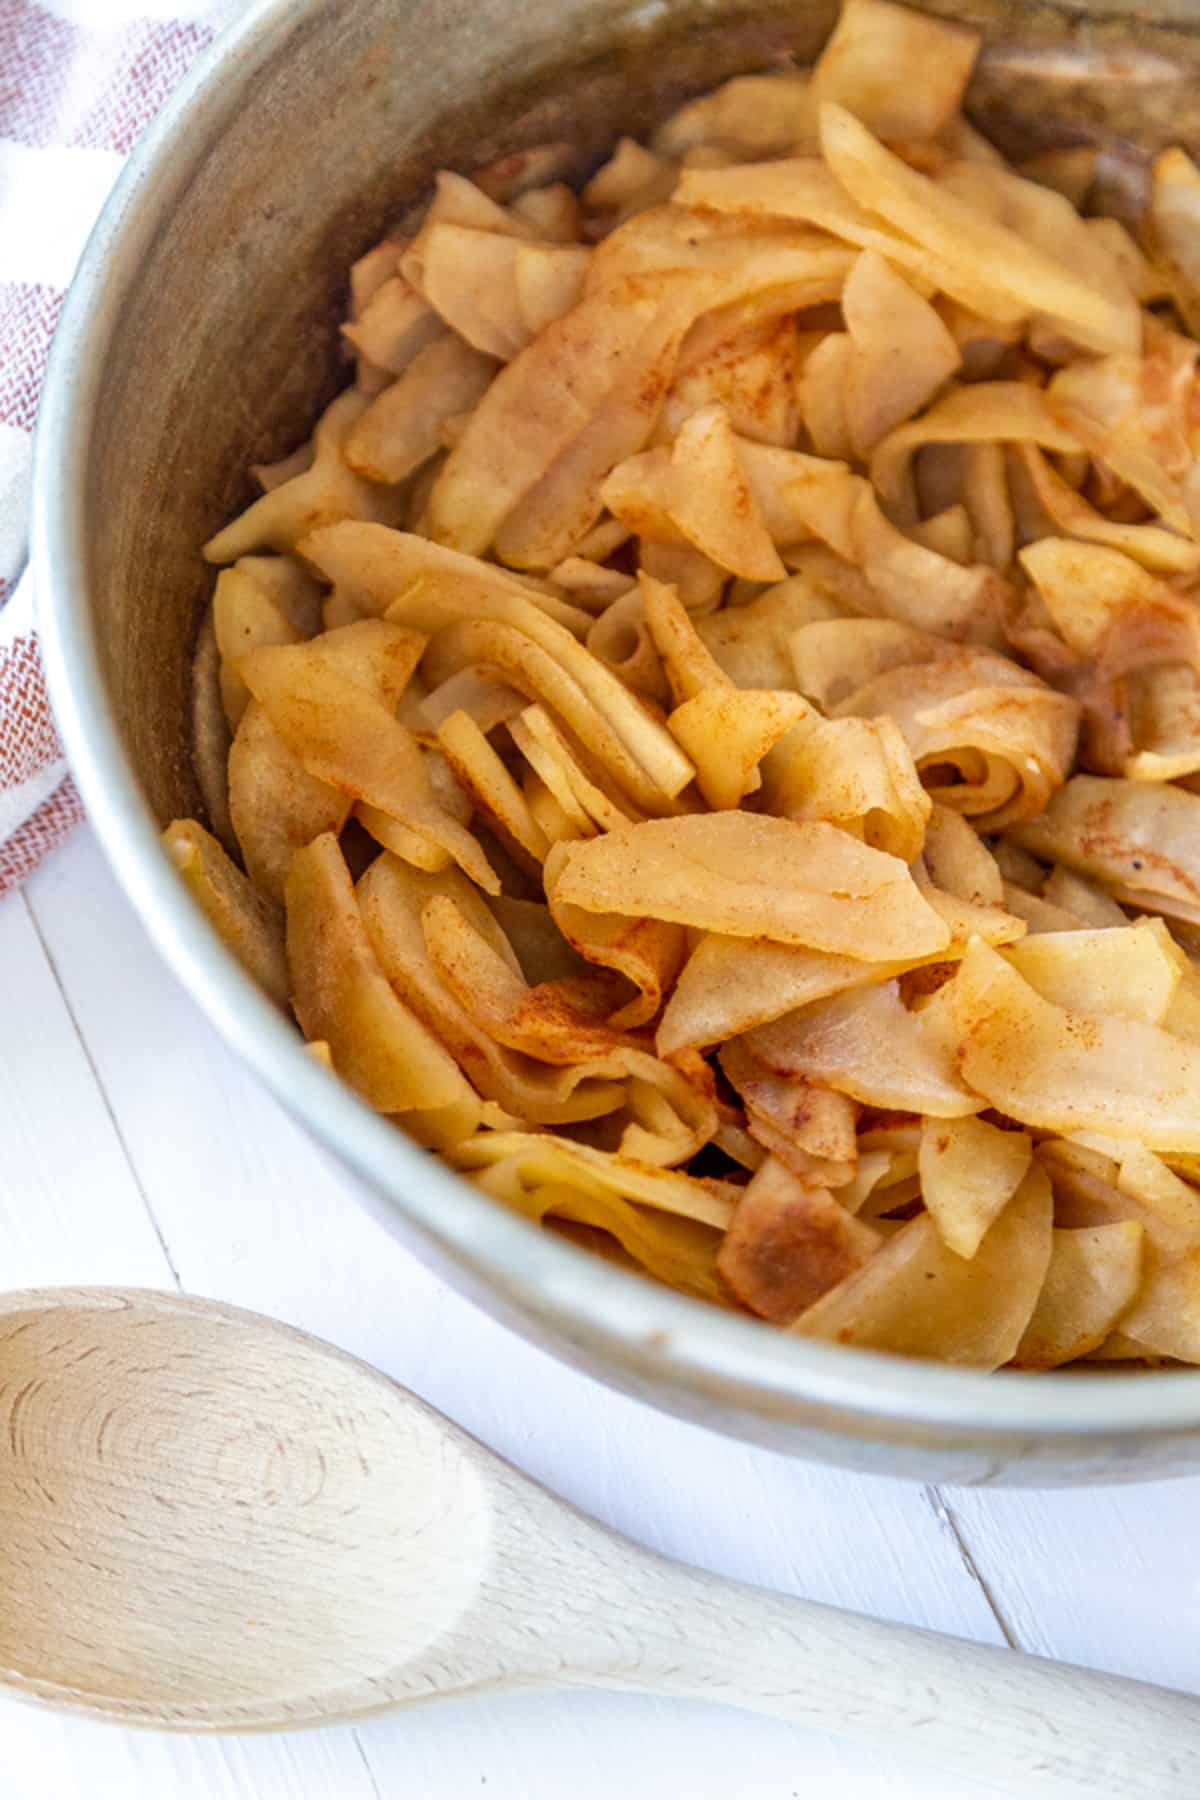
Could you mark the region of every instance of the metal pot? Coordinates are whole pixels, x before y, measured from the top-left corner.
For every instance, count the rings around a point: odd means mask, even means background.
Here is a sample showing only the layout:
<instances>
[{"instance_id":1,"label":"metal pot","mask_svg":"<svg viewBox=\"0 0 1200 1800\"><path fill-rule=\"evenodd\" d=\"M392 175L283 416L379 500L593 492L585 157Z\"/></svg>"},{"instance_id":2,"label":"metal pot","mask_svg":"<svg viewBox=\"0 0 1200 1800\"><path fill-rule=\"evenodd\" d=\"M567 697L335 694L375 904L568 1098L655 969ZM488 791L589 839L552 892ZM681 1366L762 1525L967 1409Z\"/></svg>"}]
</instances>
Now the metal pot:
<instances>
[{"instance_id":1,"label":"metal pot","mask_svg":"<svg viewBox=\"0 0 1200 1800\"><path fill-rule=\"evenodd\" d=\"M346 268L444 164L467 170L534 143L567 138L593 160L619 129L641 131L685 95L788 51L810 59L832 24L831 0L354 0L260 0L183 87L136 152L84 255L55 342L38 436L34 540L45 646L57 715L90 815L120 879L161 952L232 1046L356 1178L352 1186L386 1224L477 1302L554 1353L657 1406L777 1449L859 1468L948 1482L1074 1482L1144 1478L1200 1466L1200 1372L991 1376L809 1342L682 1298L533 1229L438 1165L322 1071L211 933L158 847L160 824L199 809L189 708L191 654L211 581L197 546L247 499L244 469L288 450L338 382L336 326ZM1008 144L1118 137L1145 145L1200 137L1200 47L1191 0L1171 0L1126 16L1109 0L1068 11L998 0L938 0L931 8L979 23L989 43L972 96L975 115Z\"/></svg>"}]
</instances>

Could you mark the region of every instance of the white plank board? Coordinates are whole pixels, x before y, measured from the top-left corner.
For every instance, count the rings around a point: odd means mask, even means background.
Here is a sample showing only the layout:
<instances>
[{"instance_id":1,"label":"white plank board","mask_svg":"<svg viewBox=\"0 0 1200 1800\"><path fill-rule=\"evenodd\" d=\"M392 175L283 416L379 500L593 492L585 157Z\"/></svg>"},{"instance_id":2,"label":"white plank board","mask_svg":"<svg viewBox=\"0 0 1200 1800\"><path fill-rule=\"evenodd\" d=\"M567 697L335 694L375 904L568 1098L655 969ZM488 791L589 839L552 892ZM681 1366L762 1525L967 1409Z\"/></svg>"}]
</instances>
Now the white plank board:
<instances>
[{"instance_id":1,"label":"white plank board","mask_svg":"<svg viewBox=\"0 0 1200 1800\"><path fill-rule=\"evenodd\" d=\"M951 1497L959 1529L1016 1639L1037 1653L1200 1693L1200 1571L1195 1542L1200 1513L1200 1479L1188 1479L1088 1490L959 1492Z\"/></svg>"},{"instance_id":2,"label":"white plank board","mask_svg":"<svg viewBox=\"0 0 1200 1800\"><path fill-rule=\"evenodd\" d=\"M380 1800L380 1792L353 1732L348 1729L269 1737L193 1737L127 1730L92 1721L62 1717L14 1702L0 1702L0 1789L14 1800Z\"/></svg>"},{"instance_id":3,"label":"white plank board","mask_svg":"<svg viewBox=\"0 0 1200 1800\"><path fill-rule=\"evenodd\" d=\"M31 919L19 896L0 899L0 1279L5 1289L78 1282L171 1286L167 1259Z\"/></svg>"}]
</instances>

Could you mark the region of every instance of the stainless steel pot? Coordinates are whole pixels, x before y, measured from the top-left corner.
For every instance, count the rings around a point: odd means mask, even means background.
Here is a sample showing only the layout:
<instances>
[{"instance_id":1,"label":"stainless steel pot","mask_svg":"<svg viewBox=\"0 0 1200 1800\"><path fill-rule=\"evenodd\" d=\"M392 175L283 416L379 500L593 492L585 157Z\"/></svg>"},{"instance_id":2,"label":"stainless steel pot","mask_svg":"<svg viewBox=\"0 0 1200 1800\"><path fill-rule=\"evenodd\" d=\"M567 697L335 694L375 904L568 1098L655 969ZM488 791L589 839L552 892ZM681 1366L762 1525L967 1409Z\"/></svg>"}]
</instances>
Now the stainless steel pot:
<instances>
[{"instance_id":1,"label":"stainless steel pot","mask_svg":"<svg viewBox=\"0 0 1200 1800\"><path fill-rule=\"evenodd\" d=\"M1074 1482L1144 1478L1200 1466L1200 1373L985 1375L807 1342L678 1297L530 1228L435 1164L321 1071L212 935L158 848L159 824L200 807L190 746L189 663L209 583L197 546L246 499L245 466L288 450L337 381L336 320L346 266L444 164L469 170L511 150L562 137L593 158L618 129L644 129L682 96L789 50L810 58L829 29L834 5L816 0L260 0L189 80L142 143L85 252L55 343L38 438L34 536L43 630L57 716L91 816L120 879L162 954L244 1060L357 1178L352 1186L385 1224L480 1304L554 1353L655 1405L774 1448L859 1468L951 1482ZM1191 0L1139 7L1134 25L1108 0L1069 11L994 0L931 6L980 23L990 44L972 96L977 117L1010 143L1111 135L1151 144L1200 136L1200 44Z\"/></svg>"}]
</instances>

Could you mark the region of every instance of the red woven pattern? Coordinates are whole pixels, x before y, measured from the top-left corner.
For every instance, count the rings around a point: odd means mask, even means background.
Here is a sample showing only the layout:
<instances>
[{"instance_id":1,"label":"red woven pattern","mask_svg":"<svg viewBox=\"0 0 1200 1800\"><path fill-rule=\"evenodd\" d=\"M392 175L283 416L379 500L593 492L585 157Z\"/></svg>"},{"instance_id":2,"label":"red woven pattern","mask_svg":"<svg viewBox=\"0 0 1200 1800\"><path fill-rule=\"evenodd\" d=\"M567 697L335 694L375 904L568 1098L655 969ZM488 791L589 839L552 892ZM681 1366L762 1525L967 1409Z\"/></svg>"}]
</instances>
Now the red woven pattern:
<instances>
[{"instance_id":1,"label":"red woven pattern","mask_svg":"<svg viewBox=\"0 0 1200 1800\"><path fill-rule=\"evenodd\" d=\"M48 288L0 281L0 423L32 432L50 344L65 296Z\"/></svg>"},{"instance_id":2,"label":"red woven pattern","mask_svg":"<svg viewBox=\"0 0 1200 1800\"><path fill-rule=\"evenodd\" d=\"M0 136L32 146L62 145L128 152L197 54L213 37L202 25L171 21L141 21L118 30L71 25L25 0L0 0Z\"/></svg>"},{"instance_id":3,"label":"red woven pattern","mask_svg":"<svg viewBox=\"0 0 1200 1800\"><path fill-rule=\"evenodd\" d=\"M92 0L86 25L71 23L29 0L0 0L0 137L25 147L35 166L40 149L127 152L213 33L206 26L177 20L139 20L111 26L105 19L105 0ZM21 558L6 551L0 571L0 815L10 834L0 845L0 892L25 878L83 815L70 777L59 778L62 760L26 601L18 597L15 611L4 612L18 581ZM62 292L34 281L0 280L0 427L28 434L34 425L49 347L62 309ZM6 448L7 490L0 483L0 517L7 525L5 544L19 546L29 457L14 453L11 438ZM46 206L37 216L37 228L51 244L58 226L53 195L63 187L60 161L56 188L48 188ZM44 267L35 254L27 269Z\"/></svg>"},{"instance_id":4,"label":"red woven pattern","mask_svg":"<svg viewBox=\"0 0 1200 1800\"><path fill-rule=\"evenodd\" d=\"M24 881L51 850L57 846L84 817L83 807L72 779L68 775L55 791L0 847L0 894Z\"/></svg>"},{"instance_id":5,"label":"red woven pattern","mask_svg":"<svg viewBox=\"0 0 1200 1800\"><path fill-rule=\"evenodd\" d=\"M0 693L4 698L4 729L0 736L0 788L13 788L28 780L62 756L45 686L36 639L22 636L0 646Z\"/></svg>"},{"instance_id":6,"label":"red woven pattern","mask_svg":"<svg viewBox=\"0 0 1200 1800\"><path fill-rule=\"evenodd\" d=\"M62 117L71 68L71 56L79 35L73 26L27 4L27 0L0 0L0 134L16 141L37 145L64 141L54 130L56 121Z\"/></svg>"}]
</instances>

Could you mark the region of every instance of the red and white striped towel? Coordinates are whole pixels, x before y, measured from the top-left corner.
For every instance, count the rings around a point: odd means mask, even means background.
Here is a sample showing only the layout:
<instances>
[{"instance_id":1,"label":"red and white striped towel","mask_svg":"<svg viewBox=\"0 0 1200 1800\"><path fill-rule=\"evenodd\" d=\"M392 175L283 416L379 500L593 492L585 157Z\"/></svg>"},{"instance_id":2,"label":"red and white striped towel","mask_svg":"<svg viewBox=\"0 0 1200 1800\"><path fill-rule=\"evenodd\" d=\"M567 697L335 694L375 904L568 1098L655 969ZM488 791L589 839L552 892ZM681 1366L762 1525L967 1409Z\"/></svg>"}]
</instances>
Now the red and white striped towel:
<instances>
[{"instance_id":1,"label":"red and white striped towel","mask_svg":"<svg viewBox=\"0 0 1200 1800\"><path fill-rule=\"evenodd\" d=\"M32 434L47 354L66 289L88 232L131 147L188 67L240 5L238 0L0 0L0 892L22 880L83 814L52 721L38 654L31 583L24 571Z\"/></svg>"}]
</instances>

